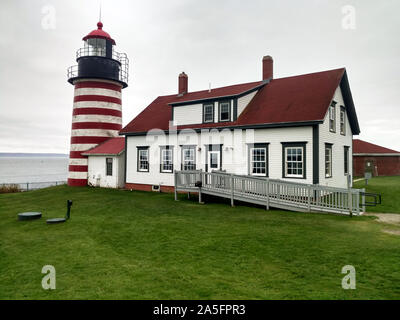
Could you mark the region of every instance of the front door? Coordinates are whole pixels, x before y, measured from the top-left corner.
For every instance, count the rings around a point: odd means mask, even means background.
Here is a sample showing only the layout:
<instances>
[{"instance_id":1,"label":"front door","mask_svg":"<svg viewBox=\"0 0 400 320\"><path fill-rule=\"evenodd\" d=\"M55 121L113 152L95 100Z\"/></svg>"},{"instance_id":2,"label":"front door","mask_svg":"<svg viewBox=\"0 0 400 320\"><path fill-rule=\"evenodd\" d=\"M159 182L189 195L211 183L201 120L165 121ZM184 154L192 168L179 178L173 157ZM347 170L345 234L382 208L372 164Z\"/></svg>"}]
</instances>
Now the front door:
<instances>
[{"instance_id":1,"label":"front door","mask_svg":"<svg viewBox=\"0 0 400 320\"><path fill-rule=\"evenodd\" d=\"M209 170L208 171L210 172L214 170L220 170L220 151L209 151L208 154L208 166Z\"/></svg>"},{"instance_id":2,"label":"front door","mask_svg":"<svg viewBox=\"0 0 400 320\"><path fill-rule=\"evenodd\" d=\"M375 168L375 164L373 159L368 159L365 161L365 165L364 172L367 173L371 173L373 177L374 176L377 175L375 171L376 171Z\"/></svg>"}]
</instances>

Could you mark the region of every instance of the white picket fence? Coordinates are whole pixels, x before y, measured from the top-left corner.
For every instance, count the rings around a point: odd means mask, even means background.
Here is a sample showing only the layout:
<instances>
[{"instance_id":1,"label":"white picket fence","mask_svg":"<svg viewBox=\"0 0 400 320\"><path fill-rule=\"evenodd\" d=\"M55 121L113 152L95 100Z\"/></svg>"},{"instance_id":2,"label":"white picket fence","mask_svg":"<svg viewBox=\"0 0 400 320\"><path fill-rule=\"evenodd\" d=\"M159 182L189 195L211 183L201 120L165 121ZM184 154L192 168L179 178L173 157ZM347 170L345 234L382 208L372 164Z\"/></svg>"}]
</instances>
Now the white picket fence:
<instances>
[{"instance_id":1,"label":"white picket fence","mask_svg":"<svg viewBox=\"0 0 400 320\"><path fill-rule=\"evenodd\" d=\"M204 172L200 170L198 171L175 171L174 175L175 185L175 200L177 200L177 192L199 192L199 202L203 202L201 198L202 194L207 194L231 199L231 205L233 206L235 200L257 204L261 205L265 205L268 210L271 207L294 211L307 212L323 212L354 215L359 215L365 211L365 198L360 189L349 189L329 187L319 185L296 183L266 178L230 174L218 172Z\"/></svg>"}]
</instances>

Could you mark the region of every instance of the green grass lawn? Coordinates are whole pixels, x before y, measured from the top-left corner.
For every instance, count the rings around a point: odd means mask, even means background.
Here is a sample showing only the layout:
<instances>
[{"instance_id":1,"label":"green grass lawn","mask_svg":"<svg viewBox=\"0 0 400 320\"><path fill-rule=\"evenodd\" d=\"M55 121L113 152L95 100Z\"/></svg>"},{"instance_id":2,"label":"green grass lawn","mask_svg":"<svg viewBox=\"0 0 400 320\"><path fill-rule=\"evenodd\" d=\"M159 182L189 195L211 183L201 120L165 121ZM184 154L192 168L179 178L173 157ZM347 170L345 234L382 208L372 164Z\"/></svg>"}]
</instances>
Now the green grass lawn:
<instances>
[{"instance_id":1,"label":"green grass lawn","mask_svg":"<svg viewBox=\"0 0 400 320\"><path fill-rule=\"evenodd\" d=\"M367 186L365 186L365 182L364 180L354 183L354 188L366 188L366 192L379 193L382 195L382 204L375 207L366 207L367 212L390 213L400 213L400 176L393 176L391 177L374 177L370 179Z\"/></svg>"},{"instance_id":2,"label":"green grass lawn","mask_svg":"<svg viewBox=\"0 0 400 320\"><path fill-rule=\"evenodd\" d=\"M174 195L116 190L60 186L52 188L16 194L0 194L0 299L363 299L400 299L400 236L382 233L383 225L370 217L354 217L290 212L242 206L231 207L225 203L208 203L203 206L181 194L179 203L172 200ZM56 268L57 290L43 290L41 286L43 265L52 265ZM343 290L341 268L347 264L356 267L357 290ZM72 219L62 225L47 225L44 219L64 216L67 198L73 200ZM17 213L23 211L43 211L43 218L35 221L17 221Z\"/></svg>"}]
</instances>

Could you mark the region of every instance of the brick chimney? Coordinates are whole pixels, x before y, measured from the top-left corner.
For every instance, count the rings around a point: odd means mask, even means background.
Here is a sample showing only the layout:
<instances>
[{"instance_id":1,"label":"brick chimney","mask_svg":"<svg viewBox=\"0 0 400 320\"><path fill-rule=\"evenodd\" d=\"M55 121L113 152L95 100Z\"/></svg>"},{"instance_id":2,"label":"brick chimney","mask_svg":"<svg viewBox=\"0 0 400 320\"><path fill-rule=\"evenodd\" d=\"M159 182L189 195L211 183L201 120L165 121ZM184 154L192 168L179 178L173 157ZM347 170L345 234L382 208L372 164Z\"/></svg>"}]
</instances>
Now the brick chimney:
<instances>
[{"instance_id":1,"label":"brick chimney","mask_svg":"<svg viewBox=\"0 0 400 320\"><path fill-rule=\"evenodd\" d=\"M264 56L262 60L262 73L263 71L262 76L263 76L262 80L268 80L273 78L273 59L272 57L268 55L269 56Z\"/></svg>"},{"instance_id":2,"label":"brick chimney","mask_svg":"<svg viewBox=\"0 0 400 320\"><path fill-rule=\"evenodd\" d=\"M178 95L183 95L187 93L188 91L188 76L184 73L186 72L182 72L179 76L178 85Z\"/></svg>"}]
</instances>

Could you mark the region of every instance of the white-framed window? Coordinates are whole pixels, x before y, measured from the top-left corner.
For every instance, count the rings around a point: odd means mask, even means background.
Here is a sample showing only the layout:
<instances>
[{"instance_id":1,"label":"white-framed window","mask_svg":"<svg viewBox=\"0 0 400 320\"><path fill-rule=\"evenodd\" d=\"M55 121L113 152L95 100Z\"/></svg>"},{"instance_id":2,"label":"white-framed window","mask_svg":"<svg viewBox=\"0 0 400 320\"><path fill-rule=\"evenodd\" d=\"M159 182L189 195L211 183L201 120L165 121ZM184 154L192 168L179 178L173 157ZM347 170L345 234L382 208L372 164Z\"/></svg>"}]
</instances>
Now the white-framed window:
<instances>
[{"instance_id":1,"label":"white-framed window","mask_svg":"<svg viewBox=\"0 0 400 320\"><path fill-rule=\"evenodd\" d=\"M196 158L195 151L196 151L195 147L182 147L182 170L186 171L191 170L196 170Z\"/></svg>"},{"instance_id":2,"label":"white-framed window","mask_svg":"<svg viewBox=\"0 0 400 320\"><path fill-rule=\"evenodd\" d=\"M305 178L305 143L283 143L283 157L284 161L283 166L283 177L288 178Z\"/></svg>"},{"instance_id":3,"label":"white-framed window","mask_svg":"<svg viewBox=\"0 0 400 320\"><path fill-rule=\"evenodd\" d=\"M148 147L138 147L138 171L143 172L148 172L149 170L149 151Z\"/></svg>"},{"instance_id":4,"label":"white-framed window","mask_svg":"<svg viewBox=\"0 0 400 320\"><path fill-rule=\"evenodd\" d=\"M161 149L161 170L159 171L166 173L172 173L173 171L173 149L171 148L165 148L165 147Z\"/></svg>"},{"instance_id":5,"label":"white-framed window","mask_svg":"<svg viewBox=\"0 0 400 320\"><path fill-rule=\"evenodd\" d=\"M332 176L332 145L330 144L325 144L325 177L327 178L331 178Z\"/></svg>"},{"instance_id":6,"label":"white-framed window","mask_svg":"<svg viewBox=\"0 0 400 320\"><path fill-rule=\"evenodd\" d=\"M344 146L344 174L347 175L349 174L349 148L348 146Z\"/></svg>"},{"instance_id":7,"label":"white-framed window","mask_svg":"<svg viewBox=\"0 0 400 320\"><path fill-rule=\"evenodd\" d=\"M112 176L113 174L113 158L106 158L106 175L108 176Z\"/></svg>"},{"instance_id":8,"label":"white-framed window","mask_svg":"<svg viewBox=\"0 0 400 320\"><path fill-rule=\"evenodd\" d=\"M249 169L250 175L259 176L268 176L268 153L267 144L263 143L263 144L259 143L261 144L255 144L251 146L250 145L249 156L249 164L250 168Z\"/></svg>"},{"instance_id":9,"label":"white-framed window","mask_svg":"<svg viewBox=\"0 0 400 320\"><path fill-rule=\"evenodd\" d=\"M229 121L230 119L230 102L220 102L219 105L219 121L223 122L224 121Z\"/></svg>"},{"instance_id":10,"label":"white-framed window","mask_svg":"<svg viewBox=\"0 0 400 320\"><path fill-rule=\"evenodd\" d=\"M332 132L336 132L336 106L335 108L336 102L332 102L332 103L329 108L329 130Z\"/></svg>"},{"instance_id":11,"label":"white-framed window","mask_svg":"<svg viewBox=\"0 0 400 320\"><path fill-rule=\"evenodd\" d=\"M343 135L347 134L346 133L346 115L345 108L342 106L341 105L340 112L340 133Z\"/></svg>"},{"instance_id":12,"label":"white-framed window","mask_svg":"<svg viewBox=\"0 0 400 320\"><path fill-rule=\"evenodd\" d=\"M207 123L212 122L214 122L214 104L212 103L208 104L204 104L203 107L203 122Z\"/></svg>"}]
</instances>

